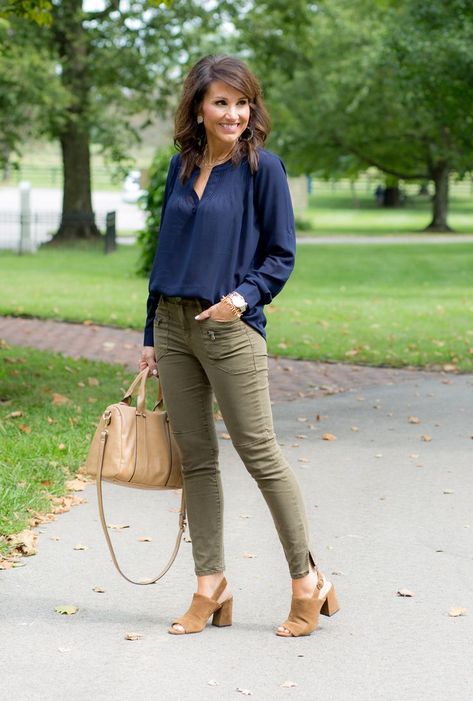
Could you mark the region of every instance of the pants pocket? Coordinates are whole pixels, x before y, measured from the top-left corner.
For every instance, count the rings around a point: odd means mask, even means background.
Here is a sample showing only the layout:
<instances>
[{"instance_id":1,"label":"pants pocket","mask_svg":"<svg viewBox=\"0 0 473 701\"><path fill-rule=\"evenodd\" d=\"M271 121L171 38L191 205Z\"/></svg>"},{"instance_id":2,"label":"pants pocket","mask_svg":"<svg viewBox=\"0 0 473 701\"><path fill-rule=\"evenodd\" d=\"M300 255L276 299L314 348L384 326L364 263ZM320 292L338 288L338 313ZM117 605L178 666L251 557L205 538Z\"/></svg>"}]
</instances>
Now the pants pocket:
<instances>
[{"instance_id":1,"label":"pants pocket","mask_svg":"<svg viewBox=\"0 0 473 701\"><path fill-rule=\"evenodd\" d=\"M169 326L169 316L167 311L157 308L153 326L154 328L154 345L157 362L158 361L167 354L168 350Z\"/></svg>"},{"instance_id":2,"label":"pants pocket","mask_svg":"<svg viewBox=\"0 0 473 701\"><path fill-rule=\"evenodd\" d=\"M229 374L241 374L255 370L255 363L253 349L245 324L240 318L226 322L219 322L209 319L202 322L202 330L204 347L207 356L218 369Z\"/></svg>"}]
</instances>

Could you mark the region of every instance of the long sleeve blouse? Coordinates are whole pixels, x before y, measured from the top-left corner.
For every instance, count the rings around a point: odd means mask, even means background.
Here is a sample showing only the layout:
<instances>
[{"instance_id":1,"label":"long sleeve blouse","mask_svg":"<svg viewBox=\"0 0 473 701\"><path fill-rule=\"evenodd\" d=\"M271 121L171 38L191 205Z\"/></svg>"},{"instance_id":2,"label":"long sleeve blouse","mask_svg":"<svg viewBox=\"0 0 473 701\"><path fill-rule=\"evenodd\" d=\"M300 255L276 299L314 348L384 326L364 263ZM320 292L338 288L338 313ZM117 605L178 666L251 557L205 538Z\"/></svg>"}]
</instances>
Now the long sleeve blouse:
<instances>
[{"instance_id":1,"label":"long sleeve blouse","mask_svg":"<svg viewBox=\"0 0 473 701\"><path fill-rule=\"evenodd\" d=\"M193 189L200 170L197 166L185 185L178 178L181 162L180 154L173 155L169 167L162 210L158 244L150 277L144 345L153 346L153 323L160 296L198 297L214 304L220 301L221 297L235 290L243 296L249 306L240 318L266 338L264 308L280 292L294 267L295 255L295 232L294 217L284 164L279 157L263 148L259 148L259 168L253 175L246 157L235 167L230 160L213 168L201 199Z\"/></svg>"}]
</instances>

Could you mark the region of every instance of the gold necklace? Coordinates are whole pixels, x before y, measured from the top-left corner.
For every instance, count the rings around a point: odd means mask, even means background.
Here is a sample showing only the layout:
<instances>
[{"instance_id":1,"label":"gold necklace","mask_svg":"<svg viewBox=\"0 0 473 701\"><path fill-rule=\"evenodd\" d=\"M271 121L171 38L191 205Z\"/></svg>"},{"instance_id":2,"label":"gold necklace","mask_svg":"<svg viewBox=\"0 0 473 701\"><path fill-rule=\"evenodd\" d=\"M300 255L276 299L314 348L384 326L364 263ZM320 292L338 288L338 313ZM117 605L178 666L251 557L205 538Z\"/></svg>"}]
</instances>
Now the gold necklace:
<instances>
[{"instance_id":1,"label":"gold necklace","mask_svg":"<svg viewBox=\"0 0 473 701\"><path fill-rule=\"evenodd\" d=\"M234 147L233 145L231 149L228 153L212 162L206 161L208 162L202 161L201 165L207 167L212 167L218 164L225 162L233 152L234 151ZM207 145L206 145L204 150L203 157L204 159L206 152L207 154Z\"/></svg>"}]
</instances>

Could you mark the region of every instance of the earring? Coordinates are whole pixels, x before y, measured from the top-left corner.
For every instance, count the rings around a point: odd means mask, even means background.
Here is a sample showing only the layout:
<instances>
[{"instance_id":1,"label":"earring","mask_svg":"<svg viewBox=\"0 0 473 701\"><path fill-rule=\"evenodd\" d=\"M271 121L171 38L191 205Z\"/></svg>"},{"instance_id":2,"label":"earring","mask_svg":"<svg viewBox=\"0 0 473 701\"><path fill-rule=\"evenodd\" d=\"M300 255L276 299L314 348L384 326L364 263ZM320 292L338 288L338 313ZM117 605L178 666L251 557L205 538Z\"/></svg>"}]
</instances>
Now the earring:
<instances>
[{"instance_id":1,"label":"earring","mask_svg":"<svg viewBox=\"0 0 473 701\"><path fill-rule=\"evenodd\" d=\"M197 118L197 122L198 124L202 124L204 120L203 121L203 117L202 115L198 115Z\"/></svg>"},{"instance_id":2,"label":"earring","mask_svg":"<svg viewBox=\"0 0 473 701\"><path fill-rule=\"evenodd\" d=\"M240 137L239 140L242 141L249 141L253 138L254 132L253 134L253 129L249 127L247 127ZM249 135L244 138L243 139L243 134L247 133L245 132L249 132Z\"/></svg>"}]
</instances>

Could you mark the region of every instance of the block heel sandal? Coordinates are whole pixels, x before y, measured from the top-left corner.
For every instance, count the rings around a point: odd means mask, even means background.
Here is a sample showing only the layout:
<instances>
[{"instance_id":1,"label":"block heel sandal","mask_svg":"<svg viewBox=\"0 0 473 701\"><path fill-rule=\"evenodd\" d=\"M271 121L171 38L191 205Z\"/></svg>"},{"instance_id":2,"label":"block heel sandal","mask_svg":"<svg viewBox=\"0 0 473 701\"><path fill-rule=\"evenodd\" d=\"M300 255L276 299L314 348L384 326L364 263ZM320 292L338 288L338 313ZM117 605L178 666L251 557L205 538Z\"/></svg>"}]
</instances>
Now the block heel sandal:
<instances>
[{"instance_id":1,"label":"block heel sandal","mask_svg":"<svg viewBox=\"0 0 473 701\"><path fill-rule=\"evenodd\" d=\"M191 605L184 615L173 621L167 632L178 635L201 632L206 626L209 618L212 616L212 625L219 627L223 627L232 625L232 616L233 596L222 602L218 602L218 598L223 592L228 584L224 576L211 598L202 595L194 592ZM181 630L171 627L176 624L181 625L184 630Z\"/></svg>"},{"instance_id":2,"label":"block heel sandal","mask_svg":"<svg viewBox=\"0 0 473 701\"><path fill-rule=\"evenodd\" d=\"M290 632L284 632L277 630L276 634L281 637L296 637L310 635L317 627L320 613L327 616L332 616L340 609L339 604L333 584L327 581L322 573L316 570L318 578L316 587L311 597L292 597L290 613L286 621L280 625ZM321 591L329 585L330 586L321 597Z\"/></svg>"}]
</instances>

